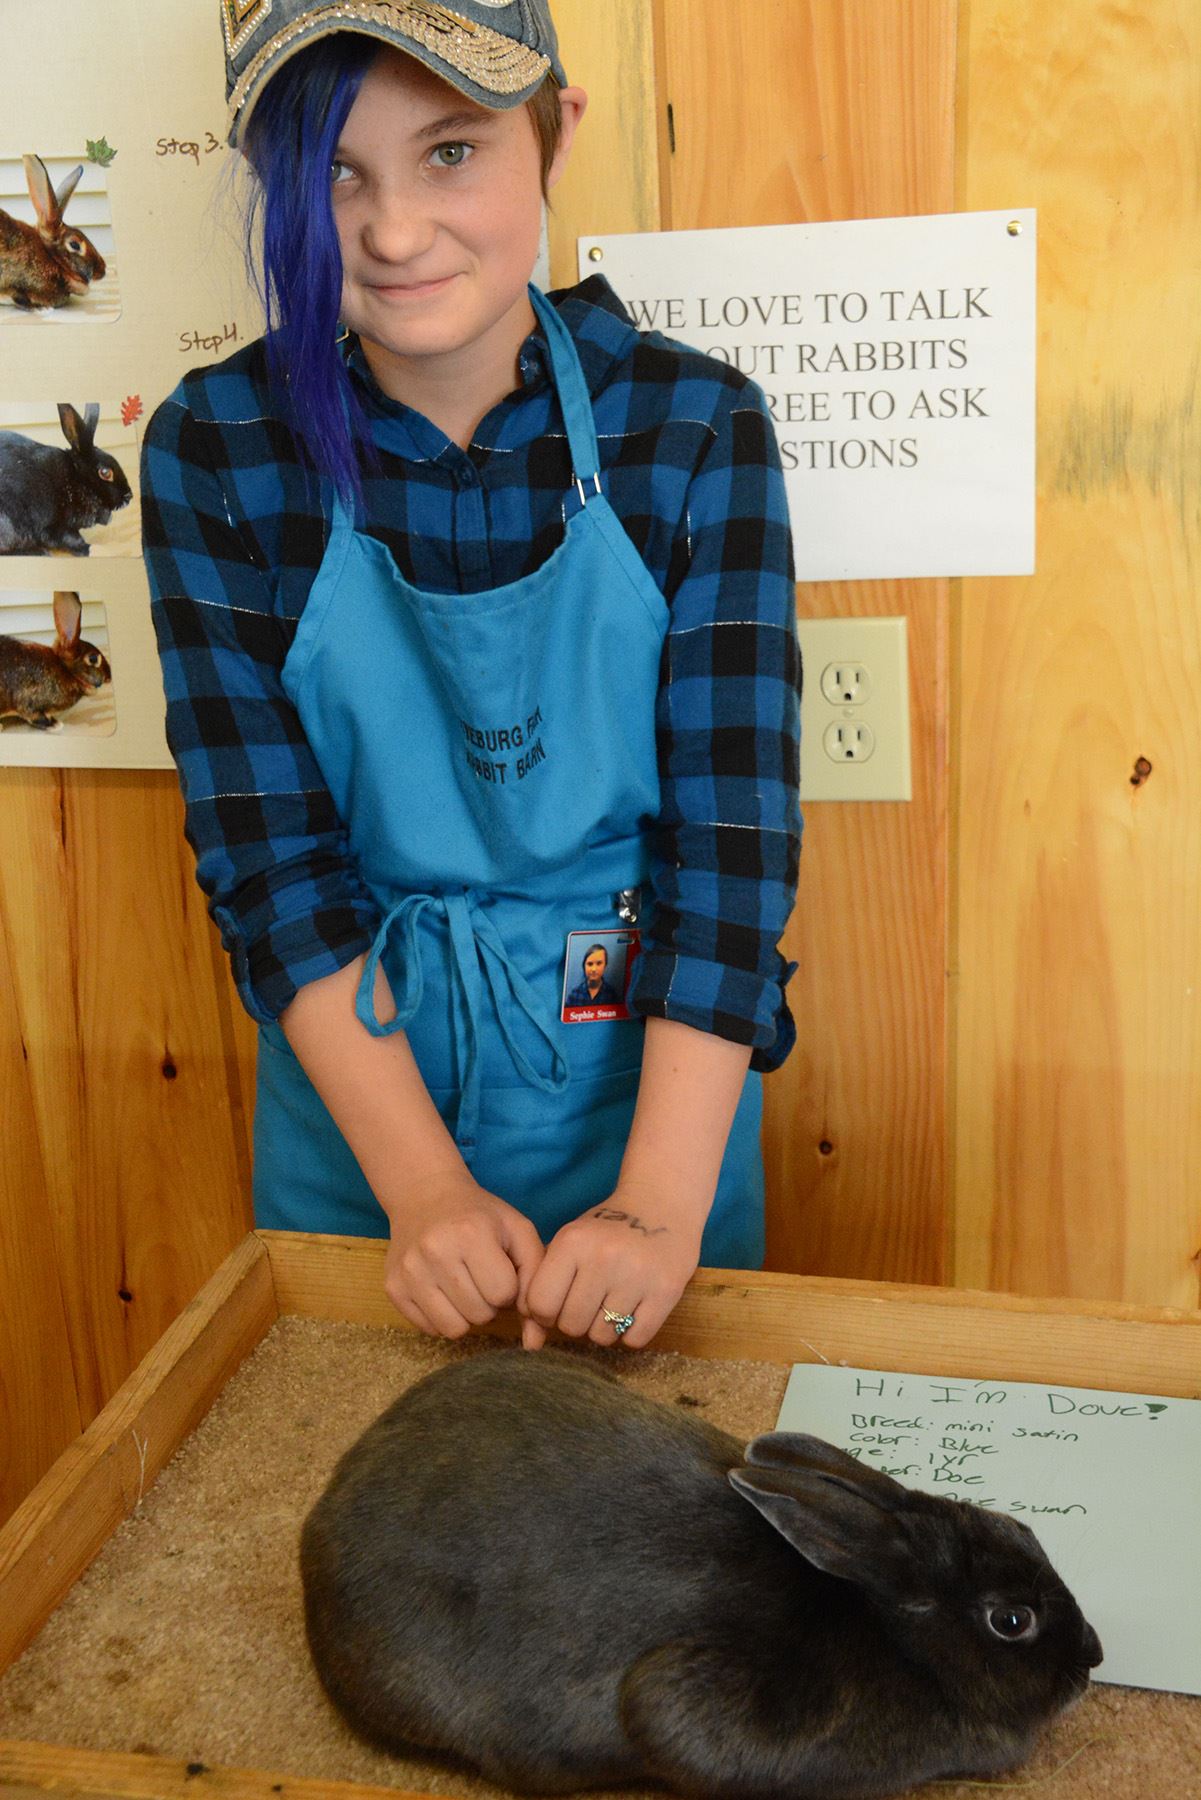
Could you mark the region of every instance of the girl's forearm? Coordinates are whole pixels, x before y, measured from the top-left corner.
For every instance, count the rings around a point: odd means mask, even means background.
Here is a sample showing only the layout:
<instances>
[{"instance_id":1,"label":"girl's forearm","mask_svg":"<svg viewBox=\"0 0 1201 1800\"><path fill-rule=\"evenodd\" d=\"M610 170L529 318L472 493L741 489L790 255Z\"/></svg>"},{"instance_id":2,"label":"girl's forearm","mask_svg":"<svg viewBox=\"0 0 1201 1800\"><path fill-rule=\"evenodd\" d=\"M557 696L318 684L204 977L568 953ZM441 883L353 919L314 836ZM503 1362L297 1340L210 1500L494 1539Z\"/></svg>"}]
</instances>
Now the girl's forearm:
<instances>
[{"instance_id":1,"label":"girl's forearm","mask_svg":"<svg viewBox=\"0 0 1201 1800\"><path fill-rule=\"evenodd\" d=\"M390 1217L409 1194L442 1177L465 1174L462 1158L430 1097L404 1032L377 1039L359 1023L353 1006L365 959L359 956L352 964L301 988L279 1020L290 1045L345 1138L378 1200ZM376 1016L383 1021L395 1015L395 1006L382 968L377 968L375 991Z\"/></svg>"},{"instance_id":2,"label":"girl's forearm","mask_svg":"<svg viewBox=\"0 0 1201 1800\"><path fill-rule=\"evenodd\" d=\"M353 1005L364 961L362 957L333 974L304 986L279 1020L288 1041L342 1133L386 1213L404 1205L406 1195L437 1179L465 1173L462 1158L430 1098L404 1032L383 1039L371 1036L356 1019ZM750 1049L674 1021L648 1018L638 1099L620 1175L620 1186L654 1196L657 1212L669 1211L701 1228L711 1208L728 1136L749 1063ZM377 1017L387 1019L395 1009L382 969L377 971L375 997Z\"/></svg>"},{"instance_id":3,"label":"girl's forearm","mask_svg":"<svg viewBox=\"0 0 1201 1800\"><path fill-rule=\"evenodd\" d=\"M673 1020L650 1018L646 1021L644 1054L636 1109L618 1184L653 1196L658 1210L668 1210L702 1227L711 1209L729 1133L749 1065L751 1049Z\"/></svg>"}]
</instances>

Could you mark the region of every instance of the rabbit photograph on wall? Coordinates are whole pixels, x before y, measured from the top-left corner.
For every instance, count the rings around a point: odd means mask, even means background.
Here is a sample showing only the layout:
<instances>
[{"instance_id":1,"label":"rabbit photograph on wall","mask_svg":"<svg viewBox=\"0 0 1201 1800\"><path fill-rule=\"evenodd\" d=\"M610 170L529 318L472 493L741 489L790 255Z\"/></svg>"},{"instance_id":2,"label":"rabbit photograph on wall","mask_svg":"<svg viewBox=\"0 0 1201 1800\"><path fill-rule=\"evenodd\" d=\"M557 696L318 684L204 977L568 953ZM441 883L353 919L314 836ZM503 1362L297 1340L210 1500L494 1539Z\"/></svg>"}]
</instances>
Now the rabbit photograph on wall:
<instances>
[{"instance_id":1,"label":"rabbit photograph on wall","mask_svg":"<svg viewBox=\"0 0 1201 1800\"><path fill-rule=\"evenodd\" d=\"M5 742L15 733L63 732L108 737L117 729L106 611L100 599L81 600L79 593L65 590L48 593L18 590L0 593L0 764L4 759Z\"/></svg>"},{"instance_id":2,"label":"rabbit photograph on wall","mask_svg":"<svg viewBox=\"0 0 1201 1800\"><path fill-rule=\"evenodd\" d=\"M137 445L132 423L125 425L120 409L102 413L99 403L87 403L82 412L73 403L0 402L0 555L138 556L140 552L140 510L126 470L136 477Z\"/></svg>"},{"instance_id":3,"label":"rabbit photograph on wall","mask_svg":"<svg viewBox=\"0 0 1201 1800\"><path fill-rule=\"evenodd\" d=\"M82 150L77 154L49 156L28 151L0 156L0 330L16 321L110 322L120 317L121 305L113 257L113 234L104 169L84 160Z\"/></svg>"}]
</instances>

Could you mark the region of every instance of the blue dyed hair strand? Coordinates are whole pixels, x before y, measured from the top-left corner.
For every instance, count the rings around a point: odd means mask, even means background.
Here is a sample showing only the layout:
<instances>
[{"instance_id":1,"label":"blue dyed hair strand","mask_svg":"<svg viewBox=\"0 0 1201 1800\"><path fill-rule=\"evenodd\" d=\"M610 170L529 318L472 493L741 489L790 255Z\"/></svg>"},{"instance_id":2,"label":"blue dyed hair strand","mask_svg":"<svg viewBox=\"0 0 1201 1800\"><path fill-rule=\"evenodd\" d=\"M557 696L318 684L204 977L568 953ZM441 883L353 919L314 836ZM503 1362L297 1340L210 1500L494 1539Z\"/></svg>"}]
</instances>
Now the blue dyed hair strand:
<instances>
[{"instance_id":1,"label":"blue dyed hair strand","mask_svg":"<svg viewBox=\"0 0 1201 1800\"><path fill-rule=\"evenodd\" d=\"M365 74L380 47L372 38L356 32L337 32L291 57L268 83L255 106L247 128L246 151L258 181L250 225L262 213L262 268L251 267L266 312L268 373L310 463L351 505L362 496L357 444L371 448L365 421L337 343L342 284L342 259L331 204L330 171L338 141Z\"/></svg>"}]
</instances>

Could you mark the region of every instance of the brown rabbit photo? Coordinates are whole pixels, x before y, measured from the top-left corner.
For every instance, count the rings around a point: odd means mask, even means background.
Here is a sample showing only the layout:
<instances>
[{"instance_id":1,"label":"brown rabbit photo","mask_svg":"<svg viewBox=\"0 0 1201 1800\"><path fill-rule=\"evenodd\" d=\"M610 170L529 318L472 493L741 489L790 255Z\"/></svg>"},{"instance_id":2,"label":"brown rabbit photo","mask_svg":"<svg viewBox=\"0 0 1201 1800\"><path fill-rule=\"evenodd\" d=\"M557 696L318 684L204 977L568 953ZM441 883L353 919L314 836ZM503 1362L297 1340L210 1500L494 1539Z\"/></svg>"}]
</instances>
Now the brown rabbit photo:
<instances>
[{"instance_id":1,"label":"brown rabbit photo","mask_svg":"<svg viewBox=\"0 0 1201 1800\"><path fill-rule=\"evenodd\" d=\"M50 606L51 619L45 621L44 597L6 593L0 596L0 625L10 625L12 632L0 632L0 734L15 728L40 732L57 732L80 728L109 734L116 728L111 696L112 670L102 647L82 637L83 608L77 591L55 591ZM83 716L68 720L63 717L85 702L99 701L103 689L106 705L84 707ZM98 624L89 628L108 643L102 608L98 607ZM16 631L37 632L38 636L15 635ZM40 598L42 605L27 603Z\"/></svg>"},{"instance_id":2,"label":"brown rabbit photo","mask_svg":"<svg viewBox=\"0 0 1201 1800\"><path fill-rule=\"evenodd\" d=\"M29 315L87 319L113 319L119 315L120 305L111 281L111 226L103 171L94 165L86 173L83 161L70 166L58 158L54 170L36 153L23 153L20 158L0 157L0 321Z\"/></svg>"}]
</instances>

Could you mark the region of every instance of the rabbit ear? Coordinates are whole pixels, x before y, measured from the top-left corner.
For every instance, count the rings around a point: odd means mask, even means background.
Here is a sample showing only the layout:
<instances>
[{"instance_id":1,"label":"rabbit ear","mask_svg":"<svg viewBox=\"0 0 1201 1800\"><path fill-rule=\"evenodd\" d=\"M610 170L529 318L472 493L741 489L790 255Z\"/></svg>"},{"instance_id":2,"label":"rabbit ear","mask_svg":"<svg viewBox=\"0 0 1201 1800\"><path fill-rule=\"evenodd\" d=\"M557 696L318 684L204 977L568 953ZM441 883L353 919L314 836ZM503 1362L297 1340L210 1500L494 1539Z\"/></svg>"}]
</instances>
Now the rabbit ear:
<instances>
[{"instance_id":1,"label":"rabbit ear","mask_svg":"<svg viewBox=\"0 0 1201 1800\"><path fill-rule=\"evenodd\" d=\"M55 199L61 216L83 173L83 165L79 165L64 177L55 191Z\"/></svg>"},{"instance_id":2,"label":"rabbit ear","mask_svg":"<svg viewBox=\"0 0 1201 1800\"><path fill-rule=\"evenodd\" d=\"M77 592L65 591L55 591L53 598L53 613L59 642L68 648L73 648L78 641L81 627L81 603Z\"/></svg>"},{"instance_id":3,"label":"rabbit ear","mask_svg":"<svg viewBox=\"0 0 1201 1800\"><path fill-rule=\"evenodd\" d=\"M803 1557L822 1571L866 1588L896 1594L912 1571L912 1557L902 1527L890 1510L876 1505L865 1483L856 1489L820 1471L778 1471L745 1466L728 1472L731 1483Z\"/></svg>"},{"instance_id":4,"label":"rabbit ear","mask_svg":"<svg viewBox=\"0 0 1201 1800\"><path fill-rule=\"evenodd\" d=\"M76 408L69 403L59 403L57 408L64 437L74 450L83 454L90 449L99 417L99 403L88 403L85 408L85 416L81 418Z\"/></svg>"},{"instance_id":5,"label":"rabbit ear","mask_svg":"<svg viewBox=\"0 0 1201 1800\"><path fill-rule=\"evenodd\" d=\"M909 1503L909 1492L902 1485L869 1464L855 1458L824 1440L807 1434L784 1432L774 1432L760 1435L746 1446L745 1456L748 1464L759 1467L826 1474L864 1490L877 1506L896 1508Z\"/></svg>"},{"instance_id":6,"label":"rabbit ear","mask_svg":"<svg viewBox=\"0 0 1201 1800\"><path fill-rule=\"evenodd\" d=\"M61 213L48 173L42 160L37 155L27 154L22 157L28 189L38 220L39 233L44 239L55 236L61 223Z\"/></svg>"}]
</instances>

